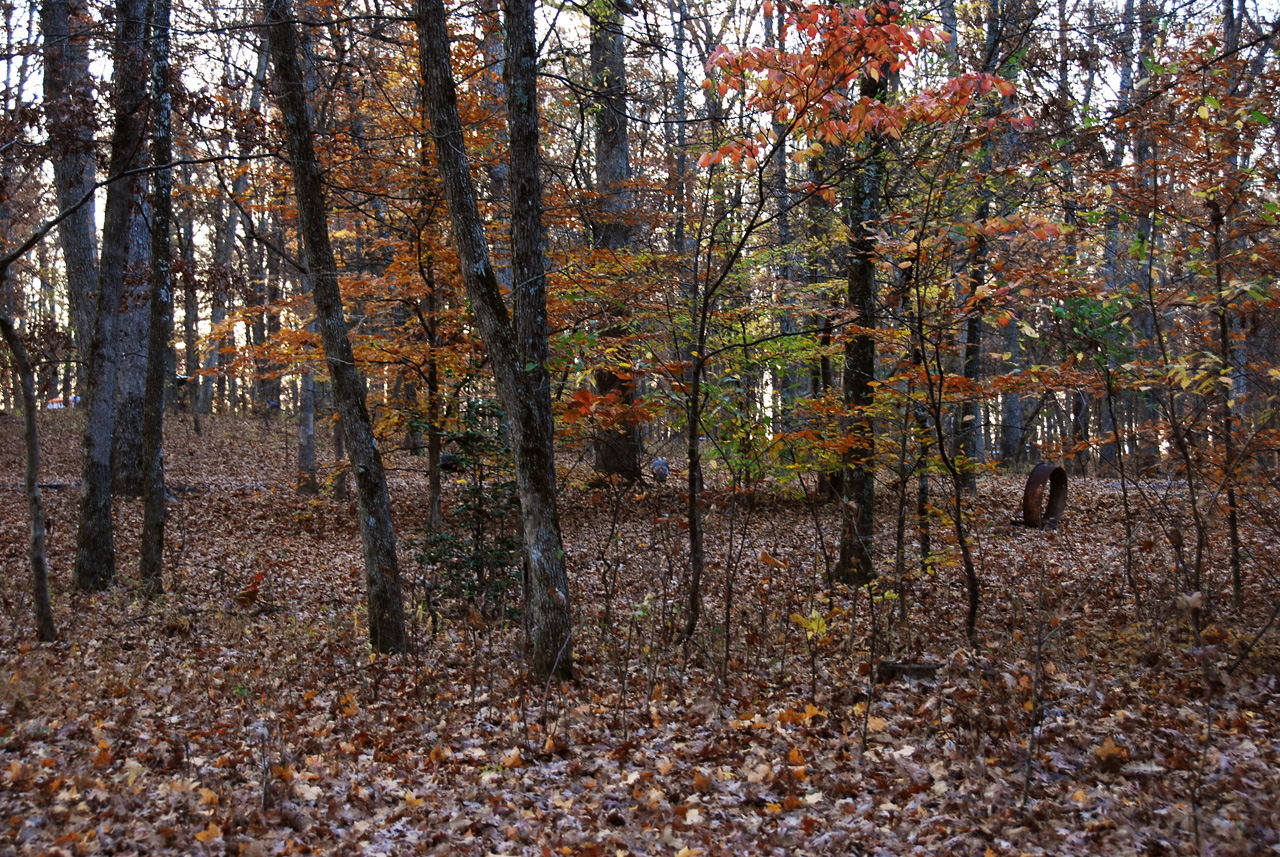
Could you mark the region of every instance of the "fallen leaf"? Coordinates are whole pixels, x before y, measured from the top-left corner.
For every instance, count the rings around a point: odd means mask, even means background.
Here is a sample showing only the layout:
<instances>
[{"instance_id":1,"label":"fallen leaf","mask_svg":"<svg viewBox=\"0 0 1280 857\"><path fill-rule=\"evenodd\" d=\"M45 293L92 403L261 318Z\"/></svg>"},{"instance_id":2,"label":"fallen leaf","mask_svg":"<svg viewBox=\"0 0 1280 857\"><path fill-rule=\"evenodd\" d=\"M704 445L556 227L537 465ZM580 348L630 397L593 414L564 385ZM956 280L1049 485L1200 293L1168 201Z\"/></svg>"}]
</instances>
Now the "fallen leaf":
<instances>
[{"instance_id":1,"label":"fallen leaf","mask_svg":"<svg viewBox=\"0 0 1280 857\"><path fill-rule=\"evenodd\" d=\"M201 843L206 845L219 838L223 835L220 827L210 820L208 827L204 830L195 834L195 838Z\"/></svg>"}]
</instances>

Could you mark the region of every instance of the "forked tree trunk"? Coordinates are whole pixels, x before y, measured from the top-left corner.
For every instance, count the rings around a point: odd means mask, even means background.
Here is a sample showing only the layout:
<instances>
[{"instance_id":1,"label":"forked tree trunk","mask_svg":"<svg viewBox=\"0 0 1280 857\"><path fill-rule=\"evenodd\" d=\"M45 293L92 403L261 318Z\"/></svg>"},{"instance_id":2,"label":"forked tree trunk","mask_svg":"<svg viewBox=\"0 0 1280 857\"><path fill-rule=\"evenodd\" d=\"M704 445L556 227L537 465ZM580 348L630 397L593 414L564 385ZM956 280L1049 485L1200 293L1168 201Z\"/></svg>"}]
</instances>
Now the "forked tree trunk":
<instances>
[{"instance_id":1,"label":"forked tree trunk","mask_svg":"<svg viewBox=\"0 0 1280 857\"><path fill-rule=\"evenodd\" d=\"M74 582L79 590L103 590L114 580L115 562L112 516L111 453L115 424L116 396L119 355L116 325L122 290L135 179L118 179L107 188L96 316L88 360L85 426ZM112 137L108 176L119 177L139 163L145 120L143 112L149 63L145 61L145 0L121 0L116 7L115 81L113 94L115 125Z\"/></svg>"},{"instance_id":2,"label":"forked tree trunk","mask_svg":"<svg viewBox=\"0 0 1280 857\"><path fill-rule=\"evenodd\" d=\"M491 259L467 160L452 73L446 15L442 0L415 0L424 97L465 287L493 369L511 431L523 524L528 637L531 668L536 674L568 676L572 668L571 608L556 499L555 472L543 416L537 401L537 378L525 369L526 359L503 300ZM508 61L530 76L534 73L533 0L510 0L507 5L507 23L511 54ZM508 103L519 111L537 111L531 87ZM525 199L516 205L537 203Z\"/></svg>"},{"instance_id":3,"label":"forked tree trunk","mask_svg":"<svg viewBox=\"0 0 1280 857\"><path fill-rule=\"evenodd\" d=\"M357 485L357 502L366 576L370 642L377 652L402 652L406 645L402 594L390 504L382 461L377 448L345 321L335 259L329 237L323 186L314 148L311 123L306 104L303 69L299 60L298 37L291 20L287 0L264 0L264 20L268 29L277 95L291 160L300 229L303 238L323 347Z\"/></svg>"}]
</instances>

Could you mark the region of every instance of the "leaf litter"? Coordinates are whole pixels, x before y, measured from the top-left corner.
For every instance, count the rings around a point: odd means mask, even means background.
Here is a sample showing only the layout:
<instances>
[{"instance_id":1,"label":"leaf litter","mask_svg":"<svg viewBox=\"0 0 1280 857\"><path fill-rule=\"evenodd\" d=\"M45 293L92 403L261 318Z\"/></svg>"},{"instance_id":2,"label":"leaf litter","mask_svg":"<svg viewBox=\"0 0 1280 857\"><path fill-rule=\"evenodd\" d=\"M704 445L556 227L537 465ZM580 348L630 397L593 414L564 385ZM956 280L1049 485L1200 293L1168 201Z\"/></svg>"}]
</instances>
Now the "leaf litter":
<instances>
[{"instance_id":1,"label":"leaf litter","mask_svg":"<svg viewBox=\"0 0 1280 857\"><path fill-rule=\"evenodd\" d=\"M1243 616L1220 608L1197 646L1179 602L1172 557L1154 537L1135 568L1145 599L1140 613L1126 588L1119 490L1103 481L1075 480L1067 519L1054 535L1011 526L1018 476L986 476L975 506L975 552L983 585L982 652L964 647L961 573L949 557L943 521L934 522L938 559L932 575L914 576L903 600L826 587L822 552L836 530L836 512L783 497L710 508L704 624L692 640L681 640L686 574L678 461L667 484L638 491L588 488L586 475L566 466L562 493L567 552L577 614L575 680L545 683L523 673L518 616L454 600L430 601L430 573L402 551L413 652L377 657L367 647L358 535L352 505L292 493L294 443L287 425L214 417L202 439L174 420L167 431L171 507L164 599L141 599L136 573L139 502L117 500L118 586L98 595L70 591L78 476L76 413L42 415L52 578L60 643L34 644L26 582L26 517L19 483L0 483L0 553L6 569L0 639L0 853L29 854L884 854L1242 854L1280 851L1280 790L1274 722L1279 678L1274 637L1265 636L1233 674L1226 671L1266 619L1274 592L1258 572ZM407 538L426 523L425 463L398 453L390 457L397 532ZM0 473L19 474L22 452L16 427L0 426ZM922 674L875 682L880 659L935 665ZM1244 533L1251 556L1276 555L1268 533ZM877 543L893 546L892 514L885 510Z\"/></svg>"}]
</instances>

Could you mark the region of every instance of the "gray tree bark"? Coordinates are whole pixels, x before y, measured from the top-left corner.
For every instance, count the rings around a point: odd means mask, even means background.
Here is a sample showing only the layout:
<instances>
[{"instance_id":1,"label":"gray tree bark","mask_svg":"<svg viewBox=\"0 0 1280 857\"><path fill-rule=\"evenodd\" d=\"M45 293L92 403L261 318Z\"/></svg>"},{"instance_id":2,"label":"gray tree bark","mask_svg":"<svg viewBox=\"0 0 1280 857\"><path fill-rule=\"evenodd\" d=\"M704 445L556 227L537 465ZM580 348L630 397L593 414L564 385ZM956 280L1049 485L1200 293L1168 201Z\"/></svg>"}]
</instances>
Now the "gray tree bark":
<instances>
[{"instance_id":1,"label":"gray tree bark","mask_svg":"<svg viewBox=\"0 0 1280 857\"><path fill-rule=\"evenodd\" d=\"M539 173L540 162L537 91L537 47L535 39L534 0L506 0L507 60L504 67L507 100L511 199L511 253L513 277L512 303L518 344L525 363L526 374L533 388L534 404L548 444L547 456L554 462L554 435L549 368L548 320L546 307L547 287L544 262L543 191Z\"/></svg>"},{"instance_id":2,"label":"gray tree bark","mask_svg":"<svg viewBox=\"0 0 1280 857\"><path fill-rule=\"evenodd\" d=\"M60 210L68 211L92 191L95 178L94 151L94 108L91 77L89 71L86 4L80 0L43 0L41 11L45 58L44 81L44 100L48 132L55 156L52 160L56 200ZM94 204L80 205L59 226L58 233L66 267L67 287L76 349L83 360L88 354L93 333L94 297L98 279L98 254Z\"/></svg>"},{"instance_id":3,"label":"gray tree bark","mask_svg":"<svg viewBox=\"0 0 1280 857\"><path fill-rule=\"evenodd\" d=\"M286 0L264 0L264 20L268 30L275 85L291 161L299 219L325 355L357 485L357 503L365 564L370 642L377 652L402 652L406 645L403 602L390 503L382 461L377 446L345 321L335 259L329 237L322 179L314 148L297 36Z\"/></svg>"},{"instance_id":4,"label":"gray tree bark","mask_svg":"<svg viewBox=\"0 0 1280 857\"><path fill-rule=\"evenodd\" d=\"M302 372L300 399L299 436L296 489L297 493L305 495L313 495L319 492L316 467L315 420L315 387L314 372L309 368L305 368Z\"/></svg>"},{"instance_id":5,"label":"gray tree bark","mask_svg":"<svg viewBox=\"0 0 1280 857\"><path fill-rule=\"evenodd\" d=\"M146 182L139 180L133 183L137 197L133 205L128 240L128 252L117 332L120 353L116 413L116 425L112 449L112 469L113 491L118 494L136 497L143 495L146 464L143 448L143 414L146 391L149 328L151 316L151 228L147 222L152 213L150 202L146 200Z\"/></svg>"},{"instance_id":6,"label":"gray tree bark","mask_svg":"<svg viewBox=\"0 0 1280 857\"><path fill-rule=\"evenodd\" d=\"M115 424L119 348L116 325L124 277L131 209L136 194L134 178L116 178L107 191L94 330L88 357L86 412L74 584L80 590L104 590L114 579L115 561L112 518L111 453ZM121 177L141 161L147 74L145 42L145 0L122 0L116 6L117 32L114 51L113 105L115 118L108 173L109 177Z\"/></svg>"}]
</instances>

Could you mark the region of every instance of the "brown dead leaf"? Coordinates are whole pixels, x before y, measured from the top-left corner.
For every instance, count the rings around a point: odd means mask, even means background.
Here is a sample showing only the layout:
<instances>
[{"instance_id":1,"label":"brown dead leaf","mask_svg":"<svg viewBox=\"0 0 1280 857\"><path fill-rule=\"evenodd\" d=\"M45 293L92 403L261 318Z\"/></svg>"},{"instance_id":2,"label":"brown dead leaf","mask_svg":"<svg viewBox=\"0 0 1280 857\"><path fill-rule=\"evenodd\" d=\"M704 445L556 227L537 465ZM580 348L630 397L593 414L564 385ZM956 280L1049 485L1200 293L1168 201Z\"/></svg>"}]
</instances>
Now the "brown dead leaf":
<instances>
[{"instance_id":1,"label":"brown dead leaf","mask_svg":"<svg viewBox=\"0 0 1280 857\"><path fill-rule=\"evenodd\" d=\"M700 769L695 771L694 778L694 790L705 795L713 789L713 779L711 775Z\"/></svg>"},{"instance_id":2,"label":"brown dead leaf","mask_svg":"<svg viewBox=\"0 0 1280 857\"><path fill-rule=\"evenodd\" d=\"M1129 760L1128 750L1116 744L1109 735L1094 751L1103 770L1109 772L1118 772L1123 765Z\"/></svg>"}]
</instances>

